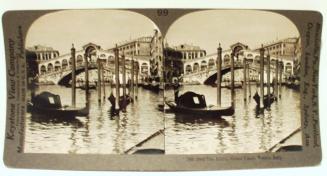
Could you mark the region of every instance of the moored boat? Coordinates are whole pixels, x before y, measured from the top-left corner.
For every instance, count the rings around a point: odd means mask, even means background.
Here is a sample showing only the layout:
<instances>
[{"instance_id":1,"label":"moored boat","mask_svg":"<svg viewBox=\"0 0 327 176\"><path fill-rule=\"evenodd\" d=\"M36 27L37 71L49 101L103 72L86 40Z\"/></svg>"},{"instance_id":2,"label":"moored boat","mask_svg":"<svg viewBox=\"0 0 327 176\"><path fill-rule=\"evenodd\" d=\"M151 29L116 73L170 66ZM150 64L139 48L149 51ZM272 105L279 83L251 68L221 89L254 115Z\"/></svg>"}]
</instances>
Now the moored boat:
<instances>
[{"instance_id":1,"label":"moored boat","mask_svg":"<svg viewBox=\"0 0 327 176\"><path fill-rule=\"evenodd\" d=\"M264 95L263 104L264 108L268 107L269 106L275 101L277 101L277 99L275 95L273 94L269 94L271 95ZM253 97L253 98L255 101L258 107L260 104L260 97L257 91L254 96Z\"/></svg>"},{"instance_id":2,"label":"moored boat","mask_svg":"<svg viewBox=\"0 0 327 176\"><path fill-rule=\"evenodd\" d=\"M88 115L88 110L85 108L78 108L67 106L62 106L60 98L60 96L58 95L53 94L49 92L45 91L34 97L32 99L28 104L27 110L33 114L40 114L44 116L45 118L47 117L52 118L50 117L61 118L73 118L76 116L84 116Z\"/></svg>"},{"instance_id":3,"label":"moored boat","mask_svg":"<svg viewBox=\"0 0 327 176\"><path fill-rule=\"evenodd\" d=\"M165 103L169 106L171 110L177 113L180 113L189 114L193 116L197 116L202 118L206 117L207 118L218 118L222 116L230 116L234 114L234 109L232 106L226 107L211 106L207 106L204 95L200 95L193 92L187 92L182 95L178 97L177 101L170 100L166 100Z\"/></svg>"}]
</instances>

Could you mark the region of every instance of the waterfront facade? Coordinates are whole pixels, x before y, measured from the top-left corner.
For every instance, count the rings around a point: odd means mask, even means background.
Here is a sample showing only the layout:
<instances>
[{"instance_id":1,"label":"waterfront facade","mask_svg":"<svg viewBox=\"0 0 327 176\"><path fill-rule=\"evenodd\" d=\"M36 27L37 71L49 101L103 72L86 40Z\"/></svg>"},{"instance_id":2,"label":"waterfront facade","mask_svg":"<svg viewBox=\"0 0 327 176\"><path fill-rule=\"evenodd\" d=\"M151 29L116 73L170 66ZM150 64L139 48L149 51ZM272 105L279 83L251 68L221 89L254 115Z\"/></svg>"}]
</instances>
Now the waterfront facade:
<instances>
[{"instance_id":1,"label":"waterfront facade","mask_svg":"<svg viewBox=\"0 0 327 176\"><path fill-rule=\"evenodd\" d=\"M191 60L202 57L206 56L206 50L203 49L199 46L195 46L188 44L180 44L180 45L173 47L174 49L181 52L182 54L182 58L184 61L187 60Z\"/></svg>"},{"instance_id":2,"label":"waterfront facade","mask_svg":"<svg viewBox=\"0 0 327 176\"><path fill-rule=\"evenodd\" d=\"M271 56L277 57L281 59L282 60L290 61L291 62L287 62L284 66L285 68L285 72L290 73L288 74L293 75L294 73L294 65L297 59L298 61L299 59L299 54L295 54L300 50L299 39L299 37L289 37L291 38L280 39L282 40L273 41L267 44L265 44L264 43L263 48L268 51ZM260 48L257 48L256 51L259 51Z\"/></svg>"},{"instance_id":3,"label":"waterfront facade","mask_svg":"<svg viewBox=\"0 0 327 176\"><path fill-rule=\"evenodd\" d=\"M32 47L29 47L26 49L27 51L35 53L35 60L39 62L40 62L53 59L54 58L59 56L59 51L54 49L51 47L40 45L36 45Z\"/></svg>"}]
</instances>

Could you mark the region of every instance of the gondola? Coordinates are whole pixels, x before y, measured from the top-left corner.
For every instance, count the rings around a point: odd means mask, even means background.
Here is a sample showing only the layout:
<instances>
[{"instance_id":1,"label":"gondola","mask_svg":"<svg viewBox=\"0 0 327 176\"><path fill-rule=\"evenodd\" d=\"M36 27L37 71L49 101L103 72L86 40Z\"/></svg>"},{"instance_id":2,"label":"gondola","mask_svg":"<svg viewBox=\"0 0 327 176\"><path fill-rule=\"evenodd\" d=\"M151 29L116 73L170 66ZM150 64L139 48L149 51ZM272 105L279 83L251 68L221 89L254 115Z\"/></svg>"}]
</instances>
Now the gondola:
<instances>
[{"instance_id":1,"label":"gondola","mask_svg":"<svg viewBox=\"0 0 327 176\"><path fill-rule=\"evenodd\" d=\"M271 95L264 95L263 104L264 104L264 108L268 107L275 101L277 101L276 95L275 97L273 94L269 94ZM258 107L260 104L260 97L257 91L254 96L253 97L253 98L255 101ZM269 102L269 98L270 96L270 100Z\"/></svg>"},{"instance_id":2,"label":"gondola","mask_svg":"<svg viewBox=\"0 0 327 176\"><path fill-rule=\"evenodd\" d=\"M90 84L88 88L89 90L93 90L91 89L95 90L97 86L94 84ZM84 84L79 87L79 88L83 90L86 90L86 85Z\"/></svg>"},{"instance_id":3,"label":"gondola","mask_svg":"<svg viewBox=\"0 0 327 176\"><path fill-rule=\"evenodd\" d=\"M160 86L159 82L154 82L148 83L144 82L142 86L144 89L153 91L154 92L159 92L160 90Z\"/></svg>"},{"instance_id":4,"label":"gondola","mask_svg":"<svg viewBox=\"0 0 327 176\"><path fill-rule=\"evenodd\" d=\"M131 98L128 94L127 96L126 94L125 98L126 98L124 103L123 96L120 96L119 101L119 110L121 110L133 101L132 96ZM108 96L108 100L111 104L113 109L115 109L115 101L116 99L112 93L111 93L109 97Z\"/></svg>"},{"instance_id":5,"label":"gondola","mask_svg":"<svg viewBox=\"0 0 327 176\"><path fill-rule=\"evenodd\" d=\"M207 106L206 104L204 95L200 95L193 92L187 92L182 95L178 97L177 101L170 100L166 100L165 103L169 106L171 110L177 113L179 113L188 114L193 116L197 116L201 118L218 118L222 116L230 116L234 114L234 108L231 106L227 107Z\"/></svg>"},{"instance_id":6,"label":"gondola","mask_svg":"<svg viewBox=\"0 0 327 176\"><path fill-rule=\"evenodd\" d=\"M73 118L76 116L84 116L88 115L88 110L85 108L78 108L67 106L62 106L60 98L60 96L58 95L53 94L49 92L45 91L36 96L32 98L32 101L28 103L27 109L29 113L43 115L45 118L49 118L53 117L58 118Z\"/></svg>"}]
</instances>

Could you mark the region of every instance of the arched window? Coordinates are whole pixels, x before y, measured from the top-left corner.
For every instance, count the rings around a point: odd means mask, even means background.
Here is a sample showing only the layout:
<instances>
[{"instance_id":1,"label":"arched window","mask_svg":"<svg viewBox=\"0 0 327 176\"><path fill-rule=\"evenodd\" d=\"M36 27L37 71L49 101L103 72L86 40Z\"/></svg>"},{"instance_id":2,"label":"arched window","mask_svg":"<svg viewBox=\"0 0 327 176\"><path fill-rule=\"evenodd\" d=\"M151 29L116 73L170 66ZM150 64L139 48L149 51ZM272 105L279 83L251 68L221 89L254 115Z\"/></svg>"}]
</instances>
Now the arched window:
<instances>
[{"instance_id":1,"label":"arched window","mask_svg":"<svg viewBox=\"0 0 327 176\"><path fill-rule=\"evenodd\" d=\"M77 57L76 64L77 66L81 66L83 63L83 59L82 55L78 55Z\"/></svg>"},{"instance_id":2,"label":"arched window","mask_svg":"<svg viewBox=\"0 0 327 176\"><path fill-rule=\"evenodd\" d=\"M43 74L47 72L45 71L47 71L45 66L43 64L40 68L40 74Z\"/></svg>"},{"instance_id":3,"label":"arched window","mask_svg":"<svg viewBox=\"0 0 327 176\"><path fill-rule=\"evenodd\" d=\"M141 73L147 74L149 69L148 66L148 64L146 63L142 63L141 68Z\"/></svg>"},{"instance_id":4,"label":"arched window","mask_svg":"<svg viewBox=\"0 0 327 176\"><path fill-rule=\"evenodd\" d=\"M191 65L186 65L185 73L188 74L186 73L191 73L192 72L192 68Z\"/></svg>"},{"instance_id":5,"label":"arched window","mask_svg":"<svg viewBox=\"0 0 327 176\"><path fill-rule=\"evenodd\" d=\"M255 63L260 64L260 56L257 55L257 57L256 55L254 61L255 59Z\"/></svg>"},{"instance_id":6,"label":"arched window","mask_svg":"<svg viewBox=\"0 0 327 176\"><path fill-rule=\"evenodd\" d=\"M207 68L207 63L204 59L201 63L201 71L205 71Z\"/></svg>"},{"instance_id":7,"label":"arched window","mask_svg":"<svg viewBox=\"0 0 327 176\"><path fill-rule=\"evenodd\" d=\"M248 59L249 58L252 58L253 56L253 55L249 53L250 54L247 54Z\"/></svg>"},{"instance_id":8,"label":"arched window","mask_svg":"<svg viewBox=\"0 0 327 176\"><path fill-rule=\"evenodd\" d=\"M209 59L208 65L209 69L213 69L215 65L215 61L212 57L211 59Z\"/></svg>"},{"instance_id":9,"label":"arched window","mask_svg":"<svg viewBox=\"0 0 327 176\"><path fill-rule=\"evenodd\" d=\"M230 62L230 56L227 54L225 54L223 60L224 65L228 65Z\"/></svg>"},{"instance_id":10,"label":"arched window","mask_svg":"<svg viewBox=\"0 0 327 176\"><path fill-rule=\"evenodd\" d=\"M62 62L62 69L64 70L68 68L68 63L66 59L63 59ZM70 60L71 60L71 59L70 58Z\"/></svg>"},{"instance_id":11,"label":"arched window","mask_svg":"<svg viewBox=\"0 0 327 176\"><path fill-rule=\"evenodd\" d=\"M55 69L54 67L55 71L56 71L60 70L61 66L60 62L58 61L56 61L55 64Z\"/></svg>"},{"instance_id":12,"label":"arched window","mask_svg":"<svg viewBox=\"0 0 327 176\"><path fill-rule=\"evenodd\" d=\"M47 71L50 72L54 71L53 70L53 64L51 63L49 63L47 67Z\"/></svg>"},{"instance_id":13,"label":"arched window","mask_svg":"<svg viewBox=\"0 0 327 176\"><path fill-rule=\"evenodd\" d=\"M194 63L193 68L193 72L198 72L199 70L199 64L198 63Z\"/></svg>"}]
</instances>

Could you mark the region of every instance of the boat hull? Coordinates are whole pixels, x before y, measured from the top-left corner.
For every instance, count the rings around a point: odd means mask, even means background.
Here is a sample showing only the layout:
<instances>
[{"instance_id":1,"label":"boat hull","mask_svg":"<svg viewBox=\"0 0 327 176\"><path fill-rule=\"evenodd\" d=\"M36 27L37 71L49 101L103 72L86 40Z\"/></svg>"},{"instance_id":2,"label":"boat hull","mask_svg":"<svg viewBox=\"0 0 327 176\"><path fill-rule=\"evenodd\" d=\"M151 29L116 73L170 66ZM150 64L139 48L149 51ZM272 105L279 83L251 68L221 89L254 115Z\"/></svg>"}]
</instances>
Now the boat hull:
<instances>
[{"instance_id":1,"label":"boat hull","mask_svg":"<svg viewBox=\"0 0 327 176\"><path fill-rule=\"evenodd\" d=\"M84 116L88 114L88 111L85 110L85 108L74 108L70 107L54 108L41 108L34 106L31 104L29 104L28 107L29 112L30 112L33 114L43 115L44 117L53 118L51 117L60 118L74 118L77 116Z\"/></svg>"},{"instance_id":2,"label":"boat hull","mask_svg":"<svg viewBox=\"0 0 327 176\"><path fill-rule=\"evenodd\" d=\"M210 118L218 118L222 116L230 116L234 114L234 109L232 106L228 107L215 107L199 108L190 108L182 106L177 106L175 102L173 101L165 101L165 102L174 112L178 113L189 114L193 116L196 116Z\"/></svg>"}]
</instances>

